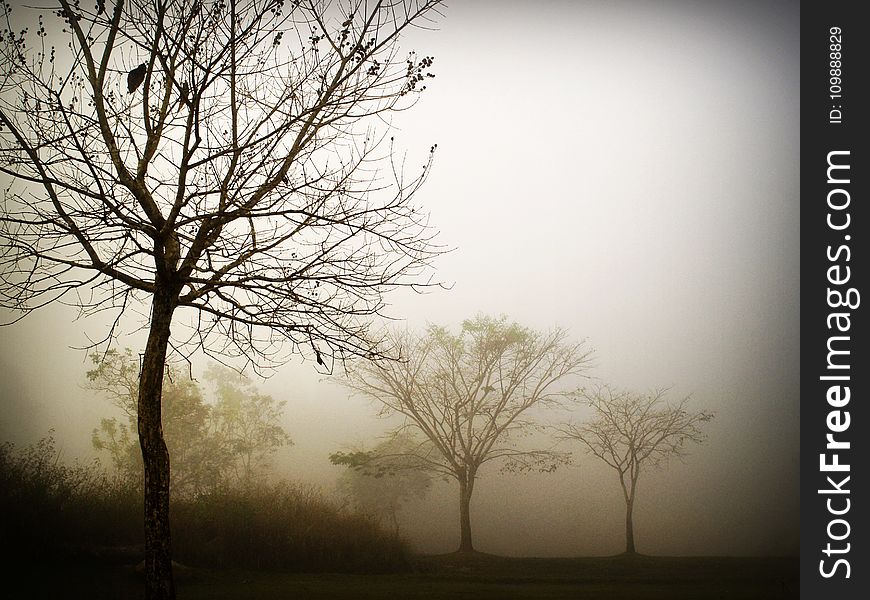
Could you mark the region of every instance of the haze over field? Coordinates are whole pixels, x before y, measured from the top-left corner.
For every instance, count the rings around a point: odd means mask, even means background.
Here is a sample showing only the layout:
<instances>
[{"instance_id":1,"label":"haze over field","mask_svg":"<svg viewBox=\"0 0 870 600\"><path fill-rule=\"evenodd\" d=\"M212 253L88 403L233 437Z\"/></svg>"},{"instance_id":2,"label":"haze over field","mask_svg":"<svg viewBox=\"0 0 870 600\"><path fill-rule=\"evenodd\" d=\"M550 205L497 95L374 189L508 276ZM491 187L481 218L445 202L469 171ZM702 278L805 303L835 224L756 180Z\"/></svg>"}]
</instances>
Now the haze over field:
<instances>
[{"instance_id":1,"label":"haze over field","mask_svg":"<svg viewBox=\"0 0 870 600\"><path fill-rule=\"evenodd\" d=\"M695 408L716 411L706 444L691 449L690 457L643 476L634 519L639 552L651 554L782 555L798 551L799 149L798 5L792 2L642 3L604 2L454 2L436 32L416 31L403 44L435 57L435 78L412 111L395 118L397 147L408 149L408 164L422 163L431 144L438 144L433 173L416 199L429 210L441 243L455 250L437 260L438 278L453 288L424 295L398 291L388 314L415 331L432 322L454 327L478 313L500 315L541 330L560 324L596 349L592 378L641 391L671 385L673 399L692 393ZM563 446L576 452L575 464L550 474L514 475L483 469L472 503L476 548L489 553L529 556L605 555L621 552L624 503L615 474L573 445ZM0 331L0 439L32 443L53 427L66 459L92 457L91 433L102 417L116 414L108 401L81 387L89 364L81 347L105 334L106 320L74 321L75 310L54 305ZM392 423L374 418L377 408L316 371L314 363L294 360L258 386L288 404L283 422L295 445L278 453L275 474L332 489L343 468L330 465L328 454L361 442L371 446ZM456 484L438 483L427 498L410 503L400 514L401 530L421 552L446 552L456 548ZM130 311L119 345L139 350L144 336L134 331L141 318ZM208 363L198 359L193 374L200 377Z\"/></svg>"}]
</instances>

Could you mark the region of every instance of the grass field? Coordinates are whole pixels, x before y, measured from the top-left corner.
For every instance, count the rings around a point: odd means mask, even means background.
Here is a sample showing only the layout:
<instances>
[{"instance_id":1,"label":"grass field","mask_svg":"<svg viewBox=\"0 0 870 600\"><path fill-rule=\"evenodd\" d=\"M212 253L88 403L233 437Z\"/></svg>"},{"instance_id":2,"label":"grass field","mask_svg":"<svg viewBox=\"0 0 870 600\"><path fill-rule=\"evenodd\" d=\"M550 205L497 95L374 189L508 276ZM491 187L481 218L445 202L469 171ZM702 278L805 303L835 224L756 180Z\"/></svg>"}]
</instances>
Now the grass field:
<instances>
[{"instance_id":1,"label":"grass field","mask_svg":"<svg viewBox=\"0 0 870 600\"><path fill-rule=\"evenodd\" d=\"M310 574L180 569L177 577L178 597L182 600L217 599L324 599L459 599L490 600L513 599L685 599L772 600L799 597L798 558L651 557L647 556L594 558L509 558L483 554L455 555L417 557L415 572L400 574ZM128 565L108 565L88 560L51 566L30 565L7 574L3 598L138 598L142 596L142 578Z\"/></svg>"}]
</instances>

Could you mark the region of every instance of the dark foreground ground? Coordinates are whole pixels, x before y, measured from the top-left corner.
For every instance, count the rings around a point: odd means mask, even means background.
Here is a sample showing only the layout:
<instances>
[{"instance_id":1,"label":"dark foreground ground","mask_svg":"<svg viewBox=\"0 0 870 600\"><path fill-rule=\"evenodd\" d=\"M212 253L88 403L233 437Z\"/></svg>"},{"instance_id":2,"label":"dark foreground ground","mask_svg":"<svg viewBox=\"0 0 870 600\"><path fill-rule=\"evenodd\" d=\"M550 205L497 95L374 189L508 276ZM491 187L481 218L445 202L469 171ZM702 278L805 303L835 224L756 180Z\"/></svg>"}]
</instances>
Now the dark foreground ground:
<instances>
[{"instance_id":1,"label":"dark foreground ground","mask_svg":"<svg viewBox=\"0 0 870 600\"><path fill-rule=\"evenodd\" d=\"M179 599L290 599L357 600L446 599L492 600L515 599L543 600L552 599L726 599L730 600L757 599L772 600L799 597L799 570L797 558L633 557L542 559L501 557L483 554L453 555L418 557L415 573L366 575L358 574L298 574L240 571L180 570L177 583ZM52 564L19 566L4 575L0 598L57 598L134 599L142 597L142 579L130 565L106 564L90 559Z\"/></svg>"}]
</instances>

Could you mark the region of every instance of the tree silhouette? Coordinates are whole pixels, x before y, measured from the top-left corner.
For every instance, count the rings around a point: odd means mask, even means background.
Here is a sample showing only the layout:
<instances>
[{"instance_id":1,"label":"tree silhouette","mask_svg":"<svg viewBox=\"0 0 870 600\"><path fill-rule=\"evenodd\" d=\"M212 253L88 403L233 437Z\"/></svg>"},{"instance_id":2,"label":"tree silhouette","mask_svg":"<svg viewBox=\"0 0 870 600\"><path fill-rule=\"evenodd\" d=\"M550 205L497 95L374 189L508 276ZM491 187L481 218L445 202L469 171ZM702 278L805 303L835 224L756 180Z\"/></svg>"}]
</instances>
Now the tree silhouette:
<instances>
[{"instance_id":1,"label":"tree silhouette","mask_svg":"<svg viewBox=\"0 0 870 600\"><path fill-rule=\"evenodd\" d=\"M431 285L430 260L439 253L425 215L411 200L427 175L431 161L407 175L387 133L373 128L395 110L408 108L430 74L432 57L400 53L396 41L411 25L427 27L439 12L439 0L361 2L258 0L117 0L109 6L59 0L52 13L2 4L0 46L0 171L13 181L5 190L0 227L0 305L25 313L59 300L74 303L86 315L115 310L117 316L104 342L111 339L124 309L139 302L151 305L139 380L137 426L145 472L146 586L148 598L174 598L170 556L169 503L169 458L161 430L161 386L169 348L186 355L201 348L212 357L240 357L255 370L273 368L294 353L310 353L324 369L348 356L385 356L371 322L384 308L384 293L398 286ZM137 66L145 63L144 81L134 86Z\"/></svg>"},{"instance_id":2,"label":"tree silhouette","mask_svg":"<svg viewBox=\"0 0 870 600\"><path fill-rule=\"evenodd\" d=\"M689 398L684 398L675 404L668 404L663 400L667 390L661 389L645 394L618 390L606 384L593 389L582 391L582 397L594 412L592 421L580 424L568 424L560 429L562 436L582 442L588 452L602 460L618 473L626 507L626 554L636 554L633 525L633 510L635 503L638 478L643 468L654 467L673 456L684 456L687 443L701 443L707 438L701 426L713 418L713 412L701 411L692 413L687 410Z\"/></svg>"},{"instance_id":3,"label":"tree silhouette","mask_svg":"<svg viewBox=\"0 0 870 600\"><path fill-rule=\"evenodd\" d=\"M460 334L455 334L442 327L430 327L426 335L396 334L393 339L404 361L359 361L349 366L348 387L382 403L382 415L400 414L406 421L397 430L409 429L422 434L422 440L401 454L409 459L407 467L426 469L457 481L459 486L460 530L459 552L474 552L470 513L470 503L480 468L487 463L500 460L507 471L533 470L551 471L568 457L550 449L526 449L515 442L535 429L533 409L557 406L568 396L556 386L562 379L582 373L588 365L592 352L582 344L567 343L567 333L560 329L541 333L501 319L480 316L464 322ZM379 455L358 453L334 456L333 462L377 468ZM395 462L396 455L385 455L384 459Z\"/></svg>"}]
</instances>

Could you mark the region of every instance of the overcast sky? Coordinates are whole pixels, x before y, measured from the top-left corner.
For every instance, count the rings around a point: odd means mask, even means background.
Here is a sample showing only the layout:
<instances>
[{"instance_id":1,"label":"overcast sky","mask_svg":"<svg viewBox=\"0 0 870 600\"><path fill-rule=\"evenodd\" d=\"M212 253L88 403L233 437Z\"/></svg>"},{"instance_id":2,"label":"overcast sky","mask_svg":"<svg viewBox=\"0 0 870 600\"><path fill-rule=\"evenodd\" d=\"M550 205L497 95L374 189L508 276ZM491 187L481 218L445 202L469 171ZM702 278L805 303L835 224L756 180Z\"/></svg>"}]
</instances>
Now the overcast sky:
<instances>
[{"instance_id":1,"label":"overcast sky","mask_svg":"<svg viewBox=\"0 0 870 600\"><path fill-rule=\"evenodd\" d=\"M799 17L798 2L454 2L436 32L415 32L406 44L435 57L434 78L414 109L396 118L396 142L422 161L431 144L438 143L434 171L417 200L429 209L442 243L456 249L438 260L438 277L453 289L422 295L402 292L393 297L389 313L416 328L432 322L454 326L474 313L502 314L534 328L562 325L597 349L592 377L636 390L673 385L673 396L692 394L696 407L716 411L708 442L684 460L641 478L635 521L638 550L645 553L787 554L798 550L799 300ZM554 474L525 478L484 471L472 507L477 548L486 552L527 555L607 554L621 551L623 503L617 479L577 449L578 464ZM67 457L90 456L90 431L109 410L108 403L79 388L86 369L83 352L72 349L100 333L101 323L73 322L71 310L54 306L0 332L2 438L30 442L55 426ZM295 362L282 369L261 387L287 402L286 428L297 445L281 453L281 474L331 488L341 469L328 465L328 453L355 442L371 443L389 425L374 418L375 408L315 374L311 364ZM446 483L402 514L403 527L419 550L450 551L457 544L456 491ZM135 346L141 338L133 335L121 342Z\"/></svg>"}]
</instances>

